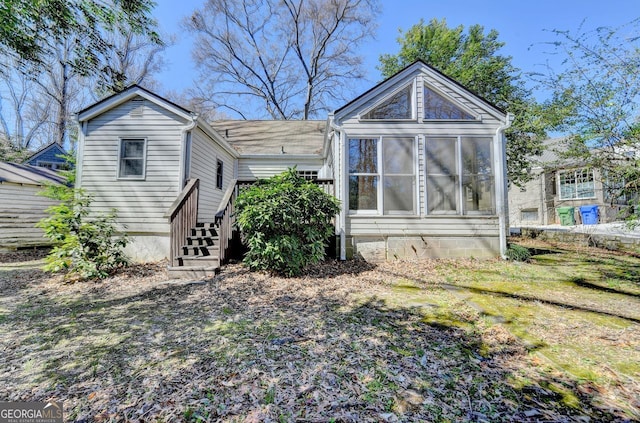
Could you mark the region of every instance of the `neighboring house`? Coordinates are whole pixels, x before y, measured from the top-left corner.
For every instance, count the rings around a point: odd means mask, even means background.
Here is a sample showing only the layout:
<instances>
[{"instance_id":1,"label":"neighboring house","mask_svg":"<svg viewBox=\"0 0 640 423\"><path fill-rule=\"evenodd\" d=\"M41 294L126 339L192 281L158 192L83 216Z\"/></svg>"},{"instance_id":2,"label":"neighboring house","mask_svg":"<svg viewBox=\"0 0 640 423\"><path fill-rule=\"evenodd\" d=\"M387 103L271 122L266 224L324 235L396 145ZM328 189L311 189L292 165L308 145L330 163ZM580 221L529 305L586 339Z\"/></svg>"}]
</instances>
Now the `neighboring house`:
<instances>
[{"instance_id":1,"label":"neighboring house","mask_svg":"<svg viewBox=\"0 0 640 423\"><path fill-rule=\"evenodd\" d=\"M576 224L583 223L579 207L586 206L587 210L597 207L599 223L606 223L622 219L621 213L628 203L626 198L622 197L613 198L611 194L613 187L605 174L599 169L594 169L574 159L563 159L560 154L566 149L562 137L545 141L543 155L536 160L536 165L530 170L533 178L522 187L511 186L509 190L509 222L511 227L527 227L558 224L562 223L559 214L559 210L565 211L567 207L573 207L573 219Z\"/></svg>"},{"instance_id":2,"label":"neighboring house","mask_svg":"<svg viewBox=\"0 0 640 423\"><path fill-rule=\"evenodd\" d=\"M46 183L62 184L66 179L51 170L39 167L16 163L0 162L0 250L9 250L50 245L50 241L43 236L45 232L34 226L38 221L47 216L45 210L50 206L57 204L55 201L38 195Z\"/></svg>"},{"instance_id":3,"label":"neighboring house","mask_svg":"<svg viewBox=\"0 0 640 423\"><path fill-rule=\"evenodd\" d=\"M117 207L121 229L129 233L133 241L128 252L139 260L170 257L172 268L214 269L226 255L233 217L233 203L238 186L259 178L272 176L294 166L305 177L318 180L341 201L342 211L335 221L341 259L357 255L373 260L417 256L454 257L461 256L494 257L505 253L507 228L504 132L512 117L424 63L416 62L329 115L327 121L230 121L204 122L186 109L135 85L78 113L80 128L77 167L77 184L94 195L94 209L102 211Z\"/></svg>"},{"instance_id":4,"label":"neighboring house","mask_svg":"<svg viewBox=\"0 0 640 423\"><path fill-rule=\"evenodd\" d=\"M56 142L52 142L42 147L28 158L24 163L33 166L43 167L54 170L65 170L69 169L69 165L64 157L67 153L61 145Z\"/></svg>"}]
</instances>

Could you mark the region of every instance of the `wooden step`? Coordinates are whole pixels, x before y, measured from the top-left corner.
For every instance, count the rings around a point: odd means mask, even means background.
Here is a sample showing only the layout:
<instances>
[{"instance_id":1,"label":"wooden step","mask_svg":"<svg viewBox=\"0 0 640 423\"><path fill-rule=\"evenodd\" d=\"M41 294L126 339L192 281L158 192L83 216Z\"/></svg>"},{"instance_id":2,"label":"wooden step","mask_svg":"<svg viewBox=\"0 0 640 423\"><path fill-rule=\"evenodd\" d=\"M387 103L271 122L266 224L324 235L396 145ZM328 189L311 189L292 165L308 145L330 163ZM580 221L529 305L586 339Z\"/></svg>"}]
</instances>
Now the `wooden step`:
<instances>
[{"instance_id":1,"label":"wooden step","mask_svg":"<svg viewBox=\"0 0 640 423\"><path fill-rule=\"evenodd\" d=\"M185 245L181 247L182 252L182 256L212 256L219 257L219 246L215 244L209 245Z\"/></svg>"},{"instance_id":2,"label":"wooden step","mask_svg":"<svg viewBox=\"0 0 640 423\"><path fill-rule=\"evenodd\" d=\"M217 236L188 236L187 239L187 246L212 246L217 244L218 238Z\"/></svg>"},{"instance_id":3,"label":"wooden step","mask_svg":"<svg viewBox=\"0 0 640 423\"><path fill-rule=\"evenodd\" d=\"M218 236L217 228L213 227L194 227L196 228L191 228L191 231L190 236L193 237L214 237Z\"/></svg>"},{"instance_id":4,"label":"wooden step","mask_svg":"<svg viewBox=\"0 0 640 423\"><path fill-rule=\"evenodd\" d=\"M178 266L183 267L219 267L219 259L218 255L212 256L198 256L184 255L176 258L178 263Z\"/></svg>"},{"instance_id":5,"label":"wooden step","mask_svg":"<svg viewBox=\"0 0 640 423\"><path fill-rule=\"evenodd\" d=\"M170 278L181 279L186 279L197 280L205 278L210 278L214 276L220 272L220 266L210 267L195 266L191 267L187 266L183 266L181 267L168 267L168 275Z\"/></svg>"}]
</instances>

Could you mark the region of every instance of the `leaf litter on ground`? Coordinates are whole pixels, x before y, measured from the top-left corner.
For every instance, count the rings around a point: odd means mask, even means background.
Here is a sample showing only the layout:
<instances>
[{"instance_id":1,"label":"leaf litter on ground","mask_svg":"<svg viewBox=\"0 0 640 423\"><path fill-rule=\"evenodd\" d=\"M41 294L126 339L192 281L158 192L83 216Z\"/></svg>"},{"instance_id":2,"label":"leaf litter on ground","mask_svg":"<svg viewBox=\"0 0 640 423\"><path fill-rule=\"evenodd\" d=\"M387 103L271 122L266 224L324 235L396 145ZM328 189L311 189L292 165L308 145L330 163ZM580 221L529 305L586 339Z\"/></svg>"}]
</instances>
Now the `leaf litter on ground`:
<instances>
[{"instance_id":1,"label":"leaf litter on ground","mask_svg":"<svg viewBox=\"0 0 640 423\"><path fill-rule=\"evenodd\" d=\"M413 262L395 261L373 265L363 261L329 262L312 267L300 278L281 278L269 274L250 272L238 264L227 265L213 280L189 284L167 282L165 263L135 265L101 282L64 283L61 277L46 275L36 270L0 271L0 355L0 401L63 400L66 415L70 421L290 421L309 422L332 421L629 421L640 406L632 400L639 397L638 380L622 380L617 394L629 405L624 408L596 385L547 368L546 364L532 359L525 344L500 325L488 325L479 312L452 293L439 287L436 273L443 261L422 260ZM430 298L427 305L403 304L403 291L393 292L397 285L411 282ZM426 319L421 306L439 311L440 320Z\"/></svg>"}]
</instances>

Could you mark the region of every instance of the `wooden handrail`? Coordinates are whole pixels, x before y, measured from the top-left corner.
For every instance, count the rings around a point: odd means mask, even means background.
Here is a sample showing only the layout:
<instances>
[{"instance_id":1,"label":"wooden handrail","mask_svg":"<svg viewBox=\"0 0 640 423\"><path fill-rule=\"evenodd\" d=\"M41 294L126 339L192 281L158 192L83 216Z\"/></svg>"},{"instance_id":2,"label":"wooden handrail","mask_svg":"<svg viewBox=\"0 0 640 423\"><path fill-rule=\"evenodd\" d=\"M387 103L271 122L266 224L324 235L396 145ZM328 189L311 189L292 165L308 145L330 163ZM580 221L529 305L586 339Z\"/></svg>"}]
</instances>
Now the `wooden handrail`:
<instances>
[{"instance_id":1,"label":"wooden handrail","mask_svg":"<svg viewBox=\"0 0 640 423\"><path fill-rule=\"evenodd\" d=\"M228 204L232 198L236 190L237 179L232 179L221 201L218 209L215 215L216 221L224 215L228 208Z\"/></svg>"},{"instance_id":2,"label":"wooden handrail","mask_svg":"<svg viewBox=\"0 0 640 423\"><path fill-rule=\"evenodd\" d=\"M215 215L215 222L218 228L219 244L219 260L220 264L225 263L228 257L230 241L233 237L235 222L235 216L234 212L235 204L235 199L237 195L237 179L231 180L225 193L222 199L219 207Z\"/></svg>"},{"instance_id":3,"label":"wooden handrail","mask_svg":"<svg viewBox=\"0 0 640 423\"><path fill-rule=\"evenodd\" d=\"M172 267L176 267L178 264L177 256L181 246L186 240L190 230L196 226L198 210L199 179L190 179L178 197L171 206L165 215L169 219L170 225L170 255L169 259Z\"/></svg>"},{"instance_id":4,"label":"wooden handrail","mask_svg":"<svg viewBox=\"0 0 640 423\"><path fill-rule=\"evenodd\" d=\"M180 194L172 204L169 208L164 217L172 220L181 208L188 197L194 190L199 188L199 179L189 179L187 183Z\"/></svg>"}]
</instances>

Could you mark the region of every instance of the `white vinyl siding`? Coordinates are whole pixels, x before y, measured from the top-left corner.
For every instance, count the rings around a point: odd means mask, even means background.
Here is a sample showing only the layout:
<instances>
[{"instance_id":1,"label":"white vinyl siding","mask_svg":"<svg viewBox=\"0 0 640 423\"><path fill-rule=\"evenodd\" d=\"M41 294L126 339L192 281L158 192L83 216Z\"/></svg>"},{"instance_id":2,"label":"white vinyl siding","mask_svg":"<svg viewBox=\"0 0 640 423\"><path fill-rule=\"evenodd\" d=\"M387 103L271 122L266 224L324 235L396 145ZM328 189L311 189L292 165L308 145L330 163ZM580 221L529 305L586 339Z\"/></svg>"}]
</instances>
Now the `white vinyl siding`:
<instances>
[{"instance_id":1,"label":"white vinyl siding","mask_svg":"<svg viewBox=\"0 0 640 423\"><path fill-rule=\"evenodd\" d=\"M229 185L233 176L230 170L233 169L234 158L199 128L192 133L192 144L190 173L190 177L200 179L200 185L198 215L198 222L213 222L214 218L226 189ZM225 169L223 176L223 186L221 190L216 187L217 181L217 163L218 159L222 162Z\"/></svg>"},{"instance_id":2,"label":"white vinyl siding","mask_svg":"<svg viewBox=\"0 0 640 423\"><path fill-rule=\"evenodd\" d=\"M128 101L99 115L87 122L87 131L84 139L81 175L81 187L94 197L91 209L97 212L108 212L113 208L117 208L119 228L133 234L141 233L166 234L169 230L169 225L164 215L181 191L180 175L183 135L182 131L187 121L150 101L146 102L143 115L138 117L129 115L132 109L140 105L134 101ZM146 163L144 180L118 179L119 149L121 139L146 139Z\"/></svg>"},{"instance_id":3,"label":"white vinyl siding","mask_svg":"<svg viewBox=\"0 0 640 423\"><path fill-rule=\"evenodd\" d=\"M285 155L279 156L247 157L241 157L238 161L238 180L248 180L268 178L281 173L290 168L296 167L298 171L319 171L319 178L323 178L322 170L323 168L323 159L319 156L293 157Z\"/></svg>"}]
</instances>

